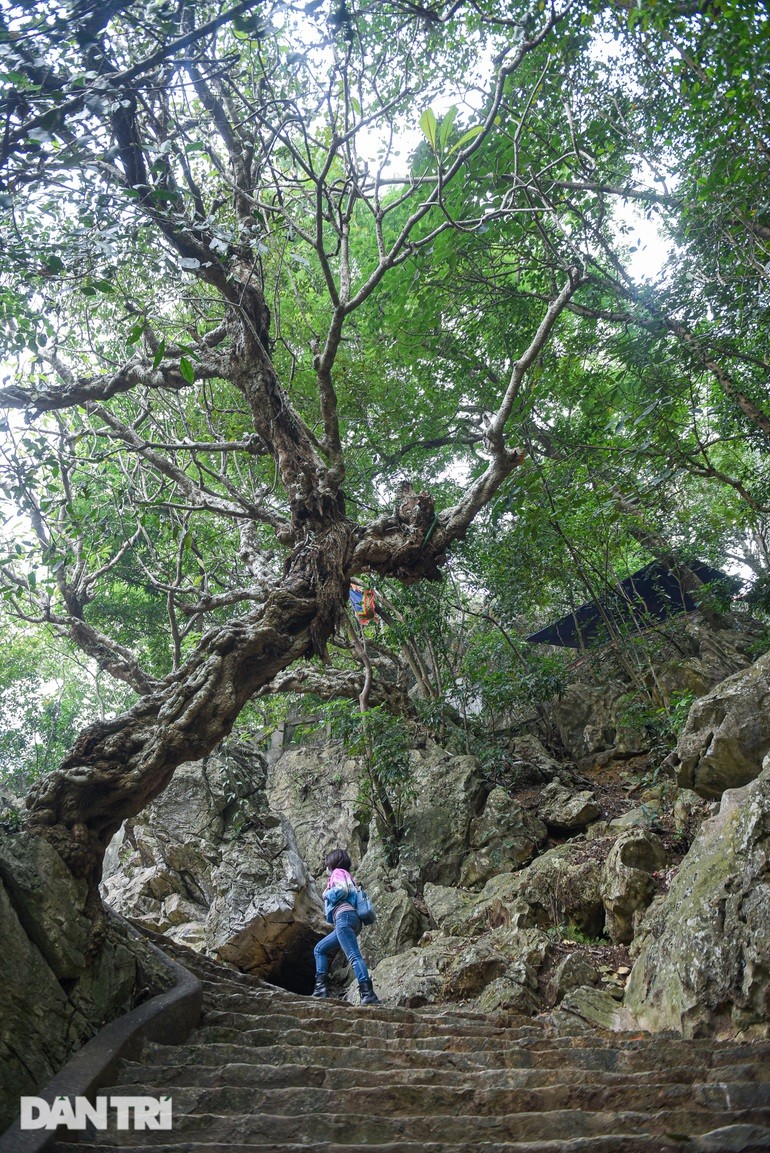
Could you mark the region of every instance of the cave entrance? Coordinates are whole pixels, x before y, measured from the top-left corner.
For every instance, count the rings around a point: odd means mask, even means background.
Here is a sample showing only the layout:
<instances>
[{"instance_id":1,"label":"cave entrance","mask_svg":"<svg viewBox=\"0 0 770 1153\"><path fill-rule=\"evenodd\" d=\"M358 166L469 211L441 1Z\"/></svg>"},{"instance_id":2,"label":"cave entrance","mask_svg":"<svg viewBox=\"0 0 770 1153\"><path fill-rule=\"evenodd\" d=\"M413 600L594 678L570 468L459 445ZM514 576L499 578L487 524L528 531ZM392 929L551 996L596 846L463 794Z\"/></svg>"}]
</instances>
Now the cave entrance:
<instances>
[{"instance_id":1,"label":"cave entrance","mask_svg":"<svg viewBox=\"0 0 770 1153\"><path fill-rule=\"evenodd\" d=\"M322 939L322 934L315 932L310 928L298 926L287 945L259 975L266 981L290 992L302 995L310 995L314 987L315 975L315 966L313 952L316 943Z\"/></svg>"}]
</instances>

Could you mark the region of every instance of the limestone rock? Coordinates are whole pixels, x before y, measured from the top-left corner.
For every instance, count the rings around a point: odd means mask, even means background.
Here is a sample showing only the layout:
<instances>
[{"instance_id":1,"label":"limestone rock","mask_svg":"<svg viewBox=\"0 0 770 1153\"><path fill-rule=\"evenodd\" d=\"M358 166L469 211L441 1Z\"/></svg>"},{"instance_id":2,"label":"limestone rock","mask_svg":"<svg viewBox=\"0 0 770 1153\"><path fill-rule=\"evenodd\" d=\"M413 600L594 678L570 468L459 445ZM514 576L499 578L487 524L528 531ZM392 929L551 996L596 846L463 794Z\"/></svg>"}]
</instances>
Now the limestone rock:
<instances>
[{"instance_id":1,"label":"limestone rock","mask_svg":"<svg viewBox=\"0 0 770 1153\"><path fill-rule=\"evenodd\" d=\"M711 805L691 790L685 789L679 789L674 802L673 812L675 832L680 836L694 835L700 825L708 816L715 815L711 810Z\"/></svg>"},{"instance_id":2,"label":"limestone rock","mask_svg":"<svg viewBox=\"0 0 770 1153\"><path fill-rule=\"evenodd\" d=\"M551 703L551 712L568 755L575 761L594 761L600 753L609 753L626 758L634 752L640 753L649 749L649 733L628 709L627 686L619 675L613 679L612 666L601 651L589 657L583 669L581 681L568 685L560 698ZM699 614L684 614L661 624L658 633L660 647L655 681L670 698L688 691L700 696L751 663L750 652L762 630L762 625L741 614L733 617L729 628L714 631Z\"/></svg>"},{"instance_id":3,"label":"limestone rock","mask_svg":"<svg viewBox=\"0 0 770 1153\"><path fill-rule=\"evenodd\" d=\"M510 772L517 785L549 783L562 769L562 765L551 756L543 745L534 735L525 733L515 738L511 751Z\"/></svg>"},{"instance_id":4,"label":"limestone rock","mask_svg":"<svg viewBox=\"0 0 770 1153\"><path fill-rule=\"evenodd\" d=\"M323 856L334 847L346 847L354 861L361 859L368 837L368 829L362 821L358 779L360 770L359 760L348 755L340 744L330 743L322 746L290 748L269 765L266 782L266 796L270 811L283 815L291 824L299 851L309 870L318 878L324 875Z\"/></svg>"},{"instance_id":5,"label":"limestone rock","mask_svg":"<svg viewBox=\"0 0 770 1153\"><path fill-rule=\"evenodd\" d=\"M565 1017L571 1018L588 1026L614 1032L627 1032L638 1028L638 1023L634 1015L607 992L593 987L583 986L566 994L554 1018L561 1024Z\"/></svg>"},{"instance_id":6,"label":"limestone rock","mask_svg":"<svg viewBox=\"0 0 770 1153\"><path fill-rule=\"evenodd\" d=\"M770 885L766 874L770 847L770 756L759 779L741 789L725 791L719 813L703 823L666 896L654 905L643 922L639 953L626 990L626 1004L644 1027L654 1030L674 1029L690 1037L709 1033L719 1037L767 1035L770 1016Z\"/></svg>"},{"instance_id":7,"label":"limestone rock","mask_svg":"<svg viewBox=\"0 0 770 1153\"><path fill-rule=\"evenodd\" d=\"M195 922L200 915L200 905L196 904L177 893L172 893L163 903L161 909L161 917L164 923L169 926L177 926Z\"/></svg>"},{"instance_id":8,"label":"limestone rock","mask_svg":"<svg viewBox=\"0 0 770 1153\"><path fill-rule=\"evenodd\" d=\"M322 855L331 848L345 846L355 863L367 853L381 852L382 846L378 829L362 824L358 780L361 769L359 759L348 757L337 744L299 749L284 754L270 767L266 794L272 811L279 812L291 823L301 855L317 878L323 875ZM462 858L467 854L470 825L483 803L484 790L476 758L448 752L429 740L424 748L411 750L414 798L406 807L404 836L399 845L399 869L417 886L426 881L439 884L457 884Z\"/></svg>"},{"instance_id":9,"label":"limestone rock","mask_svg":"<svg viewBox=\"0 0 770 1153\"><path fill-rule=\"evenodd\" d=\"M141 919L143 923L277 983L304 992L312 978L312 946L326 930L320 896L324 853L339 844L349 848L358 878L366 886L378 912L378 922L366 933L366 947L371 961L414 944L431 924L420 894L425 881L456 883L463 857L467 856L470 824L478 814L484 793L475 758L449 754L431 743L412 753L416 795L408 810L398 865L393 867L378 829L361 824L358 796L359 765L336 746L292 750L275 761L268 773L260 753L232 743L202 764L181 765L165 793L126 828L110 852L111 863L104 888L107 899L119 911ZM283 810L279 818L269 806L267 798ZM364 859L355 859L366 844Z\"/></svg>"},{"instance_id":10,"label":"limestone rock","mask_svg":"<svg viewBox=\"0 0 770 1153\"><path fill-rule=\"evenodd\" d=\"M259 753L248 745L231 743L205 761L181 765L164 794L126 826L112 851L103 889L109 905L184 943L215 954L245 970L303 992L312 978L312 947L325 931L321 899L303 860L289 821L270 812L265 799L266 764Z\"/></svg>"},{"instance_id":11,"label":"limestone rock","mask_svg":"<svg viewBox=\"0 0 770 1153\"><path fill-rule=\"evenodd\" d=\"M431 920L450 935L466 933L470 915L478 899L477 895L455 887L438 886L427 883L424 888L423 895Z\"/></svg>"},{"instance_id":12,"label":"limestone rock","mask_svg":"<svg viewBox=\"0 0 770 1153\"><path fill-rule=\"evenodd\" d=\"M470 823L470 843L473 851L464 859L460 876L460 886L467 887L482 884L492 876L520 867L530 861L547 838L547 830L542 821L514 801L504 789L497 787L489 794L482 814Z\"/></svg>"},{"instance_id":13,"label":"limestone rock","mask_svg":"<svg viewBox=\"0 0 770 1153\"><path fill-rule=\"evenodd\" d=\"M356 878L365 888L375 907L377 918L374 925L365 929L361 939L363 952L368 963L375 964L384 957L412 946L418 941L429 926L429 915L406 870L389 867L383 847L375 844L356 871Z\"/></svg>"},{"instance_id":14,"label":"limestone rock","mask_svg":"<svg viewBox=\"0 0 770 1153\"><path fill-rule=\"evenodd\" d=\"M81 1045L109 1021L133 1007L136 994L158 991L168 985L168 974L158 981L159 966L144 940L135 941L110 915L97 921L98 932L91 933L91 923L82 908L85 896L81 882L73 878L56 852L44 839L21 832L8 837L0 835L0 856L3 878L0 882L0 940L3 946L0 964L0 1130L18 1111L20 1095L35 1094Z\"/></svg>"},{"instance_id":15,"label":"limestone rock","mask_svg":"<svg viewBox=\"0 0 770 1153\"><path fill-rule=\"evenodd\" d=\"M425 749L412 752L415 797L406 814L406 831L399 849L400 863L423 882L445 885L458 884L461 864L468 851L470 827L483 802L484 790L477 761L474 757L451 754L429 741Z\"/></svg>"},{"instance_id":16,"label":"limestone rock","mask_svg":"<svg viewBox=\"0 0 770 1153\"><path fill-rule=\"evenodd\" d=\"M379 998L389 1004L400 1005L413 1008L433 1004L443 999L444 983L444 972L450 963L452 938L443 938L439 948L413 947L403 952L386 957L371 971L374 986ZM355 1004L356 992L352 986L346 999Z\"/></svg>"},{"instance_id":17,"label":"limestone rock","mask_svg":"<svg viewBox=\"0 0 770 1153\"><path fill-rule=\"evenodd\" d=\"M623 753L642 751L647 747L648 740L642 728L633 726L625 716L624 703L626 688L619 683L605 684L574 683L567 686L561 697L551 703L551 711L562 742L570 757L578 762L607 750Z\"/></svg>"},{"instance_id":18,"label":"limestone rock","mask_svg":"<svg viewBox=\"0 0 770 1153\"><path fill-rule=\"evenodd\" d=\"M139 974L147 969L146 943L127 940L123 924L118 925L112 924L100 949L70 989L68 995L69 1001L80 1019L91 1023L89 1032L96 1032L102 1024L132 1007ZM168 975L164 973L161 979L165 985Z\"/></svg>"},{"instance_id":19,"label":"limestone rock","mask_svg":"<svg viewBox=\"0 0 770 1153\"><path fill-rule=\"evenodd\" d=\"M2 979L0 983L0 1131L8 1125L18 1110L18 1099L21 1094L33 1094L39 1086L45 1084L65 1061L77 1034L77 1024L86 1025L83 1021L74 1022L70 1002L40 951L30 939L16 914L4 885L0 884L0 939L2 943Z\"/></svg>"},{"instance_id":20,"label":"limestone rock","mask_svg":"<svg viewBox=\"0 0 770 1153\"><path fill-rule=\"evenodd\" d=\"M536 993L527 983L523 983L509 977L500 977L488 983L471 1004L473 1009L479 1012L490 1015L503 1012L532 1016L539 1012L541 1006Z\"/></svg>"},{"instance_id":21,"label":"limestone rock","mask_svg":"<svg viewBox=\"0 0 770 1153\"><path fill-rule=\"evenodd\" d=\"M739 788L758 777L764 756L770 751L770 653L766 653L746 669L729 677L693 705L675 751L667 761L674 769L678 784L707 799L718 799L725 790Z\"/></svg>"},{"instance_id":22,"label":"limestone rock","mask_svg":"<svg viewBox=\"0 0 770 1153\"><path fill-rule=\"evenodd\" d=\"M542 792L538 815L548 828L560 831L574 831L583 829L601 816L601 809L590 791L584 790L576 792L567 788L558 781L552 781Z\"/></svg>"},{"instance_id":23,"label":"limestone rock","mask_svg":"<svg viewBox=\"0 0 770 1153\"><path fill-rule=\"evenodd\" d=\"M83 970L91 923L84 912L87 895L86 881L76 880L49 842L42 837L19 836L0 837L0 875L26 933L36 945L57 978L77 978Z\"/></svg>"},{"instance_id":24,"label":"limestone rock","mask_svg":"<svg viewBox=\"0 0 770 1153\"><path fill-rule=\"evenodd\" d=\"M475 758L449 753L428 741L426 747L412 752L415 796L405 815L405 833L398 847L398 862L394 866L378 829L373 825L367 851L356 872L357 879L365 885L377 909L377 922L366 934L366 957L377 961L418 941L430 924L430 912L421 894L424 888L433 885L449 887L458 882L462 858L467 855L470 828L485 794Z\"/></svg>"},{"instance_id":25,"label":"limestone rock","mask_svg":"<svg viewBox=\"0 0 770 1153\"><path fill-rule=\"evenodd\" d=\"M584 986L593 986L598 983L599 975L591 962L580 951L569 954L560 961L549 980L547 988L547 998L550 1005L558 1004L571 991Z\"/></svg>"},{"instance_id":26,"label":"limestone rock","mask_svg":"<svg viewBox=\"0 0 770 1153\"><path fill-rule=\"evenodd\" d=\"M697 697L704 695L719 683L752 663L751 650L762 632L762 624L743 614L736 614L731 618L730 627L714 631L699 614L682 616L668 622L664 631L676 642L676 655L662 662L656 671L656 680L669 695L691 692Z\"/></svg>"},{"instance_id":27,"label":"limestone rock","mask_svg":"<svg viewBox=\"0 0 770 1153\"><path fill-rule=\"evenodd\" d=\"M538 1010L538 974L552 948L548 938L539 930L517 931L502 927L480 938L447 937L440 933L428 933L419 946L397 955L386 958L375 968L372 975L378 995L388 1003L413 1007L444 1001L472 1001L473 1007L489 1012L505 1008L530 1014Z\"/></svg>"},{"instance_id":28,"label":"limestone rock","mask_svg":"<svg viewBox=\"0 0 770 1153\"><path fill-rule=\"evenodd\" d=\"M663 843L655 834L641 827L631 827L620 836L611 849L604 866L601 887L602 897L606 914L606 928L612 942L627 944L633 939L639 916L650 904L655 894L655 884L652 874L665 867L667 859Z\"/></svg>"},{"instance_id":29,"label":"limestone rock","mask_svg":"<svg viewBox=\"0 0 770 1153\"><path fill-rule=\"evenodd\" d=\"M610 834L618 834L630 829L646 829L651 830L658 827L661 808L661 801L651 800L635 807L608 822L607 829Z\"/></svg>"},{"instance_id":30,"label":"limestone rock","mask_svg":"<svg viewBox=\"0 0 770 1153\"><path fill-rule=\"evenodd\" d=\"M469 914L469 932L477 924L484 926L506 924L528 927L532 925L545 929L554 929L561 925L571 925L591 937L600 936L604 923L604 909L601 896L602 864L592 855L586 855L584 845L568 843L547 851L538 857L525 869L513 874L500 874L486 883Z\"/></svg>"}]
</instances>

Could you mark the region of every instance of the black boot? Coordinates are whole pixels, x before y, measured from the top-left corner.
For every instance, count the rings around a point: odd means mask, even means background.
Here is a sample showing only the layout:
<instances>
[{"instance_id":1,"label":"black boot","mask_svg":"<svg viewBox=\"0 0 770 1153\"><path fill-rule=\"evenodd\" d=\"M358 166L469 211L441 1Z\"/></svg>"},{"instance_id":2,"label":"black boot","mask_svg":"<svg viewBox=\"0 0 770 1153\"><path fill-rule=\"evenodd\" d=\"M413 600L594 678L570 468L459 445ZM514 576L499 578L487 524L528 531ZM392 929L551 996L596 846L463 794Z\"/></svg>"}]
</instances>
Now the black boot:
<instances>
[{"instance_id":1,"label":"black boot","mask_svg":"<svg viewBox=\"0 0 770 1153\"><path fill-rule=\"evenodd\" d=\"M316 976L314 989L311 995L316 998L328 998L329 994L328 987L329 983L327 975L321 975L317 974Z\"/></svg>"},{"instance_id":2,"label":"black boot","mask_svg":"<svg viewBox=\"0 0 770 1153\"><path fill-rule=\"evenodd\" d=\"M373 989L373 984L371 979L358 982L359 991L362 1005L376 1005L381 1003Z\"/></svg>"}]
</instances>

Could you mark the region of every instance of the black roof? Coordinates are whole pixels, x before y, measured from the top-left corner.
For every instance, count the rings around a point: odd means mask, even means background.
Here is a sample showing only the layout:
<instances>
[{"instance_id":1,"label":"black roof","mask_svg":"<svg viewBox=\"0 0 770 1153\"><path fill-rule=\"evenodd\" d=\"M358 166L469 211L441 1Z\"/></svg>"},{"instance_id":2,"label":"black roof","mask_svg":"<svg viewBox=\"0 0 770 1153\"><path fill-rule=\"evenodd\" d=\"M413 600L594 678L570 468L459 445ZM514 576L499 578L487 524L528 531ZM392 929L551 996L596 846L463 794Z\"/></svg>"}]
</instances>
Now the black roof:
<instances>
[{"instance_id":1,"label":"black roof","mask_svg":"<svg viewBox=\"0 0 770 1153\"><path fill-rule=\"evenodd\" d=\"M637 571L609 592L599 603L591 601L556 622L525 638L529 642L577 648L606 643L609 639L606 617L618 631L626 631L631 623L643 628L678 613L695 611L698 607L692 596L683 589L679 580L665 565L656 561ZM740 587L740 581L705 564L695 562L687 566L705 583L719 582L733 592Z\"/></svg>"}]
</instances>

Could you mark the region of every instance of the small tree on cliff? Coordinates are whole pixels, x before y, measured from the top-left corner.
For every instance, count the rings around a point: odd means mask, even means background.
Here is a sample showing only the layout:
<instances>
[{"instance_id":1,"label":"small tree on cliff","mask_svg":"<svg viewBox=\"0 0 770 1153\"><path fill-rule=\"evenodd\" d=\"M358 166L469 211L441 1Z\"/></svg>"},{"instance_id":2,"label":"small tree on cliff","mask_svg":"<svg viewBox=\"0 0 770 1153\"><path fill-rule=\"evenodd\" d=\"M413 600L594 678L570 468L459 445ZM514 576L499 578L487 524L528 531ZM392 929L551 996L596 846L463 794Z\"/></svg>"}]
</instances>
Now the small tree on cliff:
<instances>
[{"instance_id":1,"label":"small tree on cliff","mask_svg":"<svg viewBox=\"0 0 770 1153\"><path fill-rule=\"evenodd\" d=\"M76 873L98 880L104 849L121 822L162 791L179 762L203 756L228 733L245 702L293 662L326 652L353 575L365 571L411 581L436 578L447 551L522 459L505 432L521 384L584 277L568 246L544 270L545 301L519 345L484 429L484 452L468 485L441 509L428 491L379 492L384 505L366 520L356 473L369 388L395 408L416 403L383 348L388 305L382 287L390 274L455 227L473 231L491 211L475 188L465 196L461 220L446 211L447 190L461 185L470 159L497 128L508 83L552 34L561 13L554 7L491 23L486 43L496 47L496 64L474 75L476 119L461 126L450 117L442 131L428 105L447 75L472 66L467 47L479 28L475 5L466 15L385 2L354 14L346 5L267 5L247 0L222 13L216 5L109 3L6 10L3 52L8 74L2 168L8 266L2 301L8 324L6 349L19 351L17 378L2 391L2 404L25 415L9 419L4 481L33 529L29 540L20 532L2 570L17 615L49 623L139 695L131 711L86 728L63 763L32 789L28 827L49 837ZM399 127L420 117L426 147L421 165L406 178L391 175ZM154 650L142 625L161 603L167 615L170 658Z\"/></svg>"}]
</instances>

